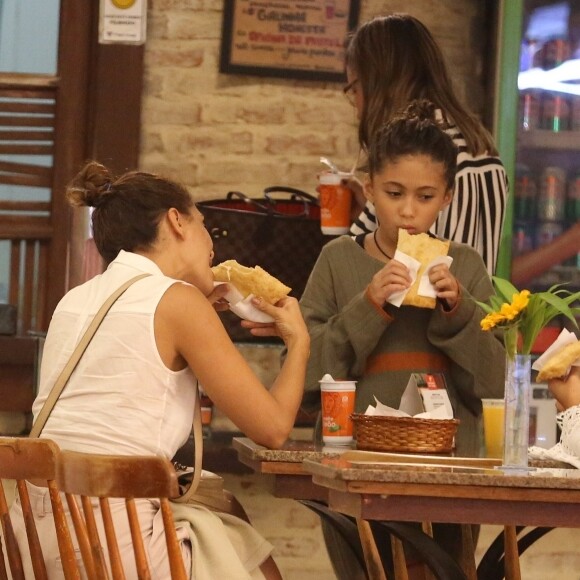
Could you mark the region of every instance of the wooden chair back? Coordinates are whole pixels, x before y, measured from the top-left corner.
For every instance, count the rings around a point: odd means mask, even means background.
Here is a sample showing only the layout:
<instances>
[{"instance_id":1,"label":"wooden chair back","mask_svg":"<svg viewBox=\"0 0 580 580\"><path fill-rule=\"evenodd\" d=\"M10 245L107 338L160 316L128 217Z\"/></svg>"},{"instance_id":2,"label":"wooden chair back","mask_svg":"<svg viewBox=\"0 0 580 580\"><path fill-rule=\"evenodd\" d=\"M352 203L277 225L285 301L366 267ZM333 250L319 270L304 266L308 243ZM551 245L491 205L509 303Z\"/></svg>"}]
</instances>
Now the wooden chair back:
<instances>
[{"instance_id":1,"label":"wooden chair back","mask_svg":"<svg viewBox=\"0 0 580 580\"><path fill-rule=\"evenodd\" d=\"M89 578L108 578L108 573L100 537L97 530L95 512L91 499L98 498L109 557L110 570L114 579L126 578L124 572L108 498L124 498L139 579L151 578L135 505L135 498L159 498L164 525L171 579L184 580L190 576L186 572L177 536L169 498L178 496L179 490L175 469L169 461L160 457L96 455L62 450L57 481L60 489L65 493L80 547L88 541L91 551L80 549ZM81 496L82 516L75 496Z\"/></svg>"},{"instance_id":2,"label":"wooden chair back","mask_svg":"<svg viewBox=\"0 0 580 580\"><path fill-rule=\"evenodd\" d=\"M59 453L59 447L53 442L46 439L37 439L0 437L0 478L16 480L16 486L22 509L28 542L29 554L22 554L17 542L4 487L0 479L0 517L4 541L0 551L0 578L7 578L6 560L13 579L18 580L25 580L23 564L23 558L30 559L36 579L47 579L47 572L31 506L26 480L31 480L48 486L54 516L57 538L65 579L81 579L75 558L75 554L61 498L55 481L56 477Z\"/></svg>"}]
</instances>

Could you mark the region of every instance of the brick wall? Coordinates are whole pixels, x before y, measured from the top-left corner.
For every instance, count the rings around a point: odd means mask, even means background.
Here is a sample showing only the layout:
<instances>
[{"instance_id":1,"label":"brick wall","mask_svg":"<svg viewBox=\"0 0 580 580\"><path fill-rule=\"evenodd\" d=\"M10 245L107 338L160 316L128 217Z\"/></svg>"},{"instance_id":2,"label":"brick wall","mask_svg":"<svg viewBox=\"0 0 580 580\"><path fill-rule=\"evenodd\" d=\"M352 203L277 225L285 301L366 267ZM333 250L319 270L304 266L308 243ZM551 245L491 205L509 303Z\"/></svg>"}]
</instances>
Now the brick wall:
<instances>
[{"instance_id":1,"label":"brick wall","mask_svg":"<svg viewBox=\"0 0 580 580\"><path fill-rule=\"evenodd\" d=\"M342 95L341 84L220 74L218 68L223 1L219 0L149 0L148 36L145 54L145 84L143 100L141 167L145 170L159 172L183 182L198 199L220 197L233 188L259 196L263 188L273 184L293 186L313 193L321 154L330 157L346 170L352 167L358 150L355 113ZM483 109L483 58L486 39L481 23L485 4L478 0L437 0L391 1L361 0L361 22L377 14L407 11L422 19L441 44L449 63L459 95L478 113Z\"/></svg>"}]
</instances>

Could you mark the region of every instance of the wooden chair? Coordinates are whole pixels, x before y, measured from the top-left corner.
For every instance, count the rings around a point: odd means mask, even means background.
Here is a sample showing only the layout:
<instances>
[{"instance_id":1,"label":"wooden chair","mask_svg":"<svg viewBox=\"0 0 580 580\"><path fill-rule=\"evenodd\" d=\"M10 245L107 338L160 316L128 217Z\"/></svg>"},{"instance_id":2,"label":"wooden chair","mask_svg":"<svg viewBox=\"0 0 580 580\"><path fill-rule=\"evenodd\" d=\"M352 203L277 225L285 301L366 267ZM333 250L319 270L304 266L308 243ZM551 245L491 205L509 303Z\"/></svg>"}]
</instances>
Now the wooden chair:
<instances>
[{"instance_id":1,"label":"wooden chair","mask_svg":"<svg viewBox=\"0 0 580 580\"><path fill-rule=\"evenodd\" d=\"M89 543L90 550L80 548L88 577L92 579L108 578L107 566L97 528L92 498L98 498L109 556L110 569L114 580L125 577L108 498L124 498L130 529L137 570L138 578L149 578L150 574L135 505L135 498L159 498L166 538L171 578L180 580L188 578L179 546L169 499L178 495L178 484L175 470L170 462L160 457L96 455L62 450L57 480L59 487L65 494L80 547ZM74 495L80 496L83 516Z\"/></svg>"},{"instance_id":2,"label":"wooden chair","mask_svg":"<svg viewBox=\"0 0 580 580\"><path fill-rule=\"evenodd\" d=\"M7 578L6 559L8 562L12 577L17 580L24 580L23 557L31 561L36 579L47 579L47 572L31 506L26 480L33 480L48 486L53 512L58 543L65 579L80 579L81 577L75 558L75 554L61 498L55 481L59 454L59 449L55 443L46 439L37 439L0 437L0 478L5 479L15 479L24 518L29 550L29 554L22 554L16 540L3 484L0 480L0 514L4 543L0 550L0 578Z\"/></svg>"}]
</instances>

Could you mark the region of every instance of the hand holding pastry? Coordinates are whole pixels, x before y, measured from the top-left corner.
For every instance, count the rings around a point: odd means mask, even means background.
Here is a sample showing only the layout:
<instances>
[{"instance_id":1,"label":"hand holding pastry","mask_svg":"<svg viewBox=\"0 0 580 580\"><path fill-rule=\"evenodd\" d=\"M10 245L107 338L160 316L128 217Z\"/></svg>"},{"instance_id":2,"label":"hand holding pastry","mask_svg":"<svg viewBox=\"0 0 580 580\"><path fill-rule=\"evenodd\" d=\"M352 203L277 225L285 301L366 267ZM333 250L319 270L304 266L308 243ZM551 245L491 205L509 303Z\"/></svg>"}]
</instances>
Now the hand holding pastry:
<instances>
[{"instance_id":1,"label":"hand holding pastry","mask_svg":"<svg viewBox=\"0 0 580 580\"><path fill-rule=\"evenodd\" d=\"M568 408L576 405L580 405L580 367L573 367L568 377L564 380L560 378L550 379L548 385L550 390L556 399L558 411L562 411Z\"/></svg>"}]
</instances>

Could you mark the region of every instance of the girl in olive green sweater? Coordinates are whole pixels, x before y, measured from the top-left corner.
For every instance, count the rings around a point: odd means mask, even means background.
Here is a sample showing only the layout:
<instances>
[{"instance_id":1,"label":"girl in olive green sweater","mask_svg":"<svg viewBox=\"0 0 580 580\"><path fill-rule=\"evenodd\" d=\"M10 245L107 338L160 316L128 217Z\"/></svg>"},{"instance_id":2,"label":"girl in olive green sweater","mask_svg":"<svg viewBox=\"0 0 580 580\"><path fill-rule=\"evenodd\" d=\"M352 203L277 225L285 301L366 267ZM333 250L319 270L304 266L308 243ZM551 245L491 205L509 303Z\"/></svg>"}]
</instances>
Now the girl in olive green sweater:
<instances>
[{"instance_id":1,"label":"girl in olive green sweater","mask_svg":"<svg viewBox=\"0 0 580 580\"><path fill-rule=\"evenodd\" d=\"M311 337L311 354L307 372L307 399L319 401L319 380L326 372L337 378L357 379L356 410L362 412L377 397L382 403L397 408L411 373L444 373L455 417L461 420L456 439L458 453L475 457L480 451L481 398L503 397L505 355L502 343L495 334L482 332L479 323L484 315L474 300L485 301L493 294L493 288L481 256L469 246L452 242L448 251L454 262L450 266L438 265L429 270L429 277L437 292L437 304L434 310L407 306L396 307L387 302L391 295L409 287L411 280L407 267L393 258L397 245L399 227L413 234L427 232L441 211L451 203L456 165L456 146L435 119L435 107L428 102L414 102L403 116L397 117L381 130L374 140L369 153L369 181L364 193L375 206L379 224L377 231L353 239L348 236L338 238L325 246L312 272L300 303Z\"/></svg>"}]
</instances>

